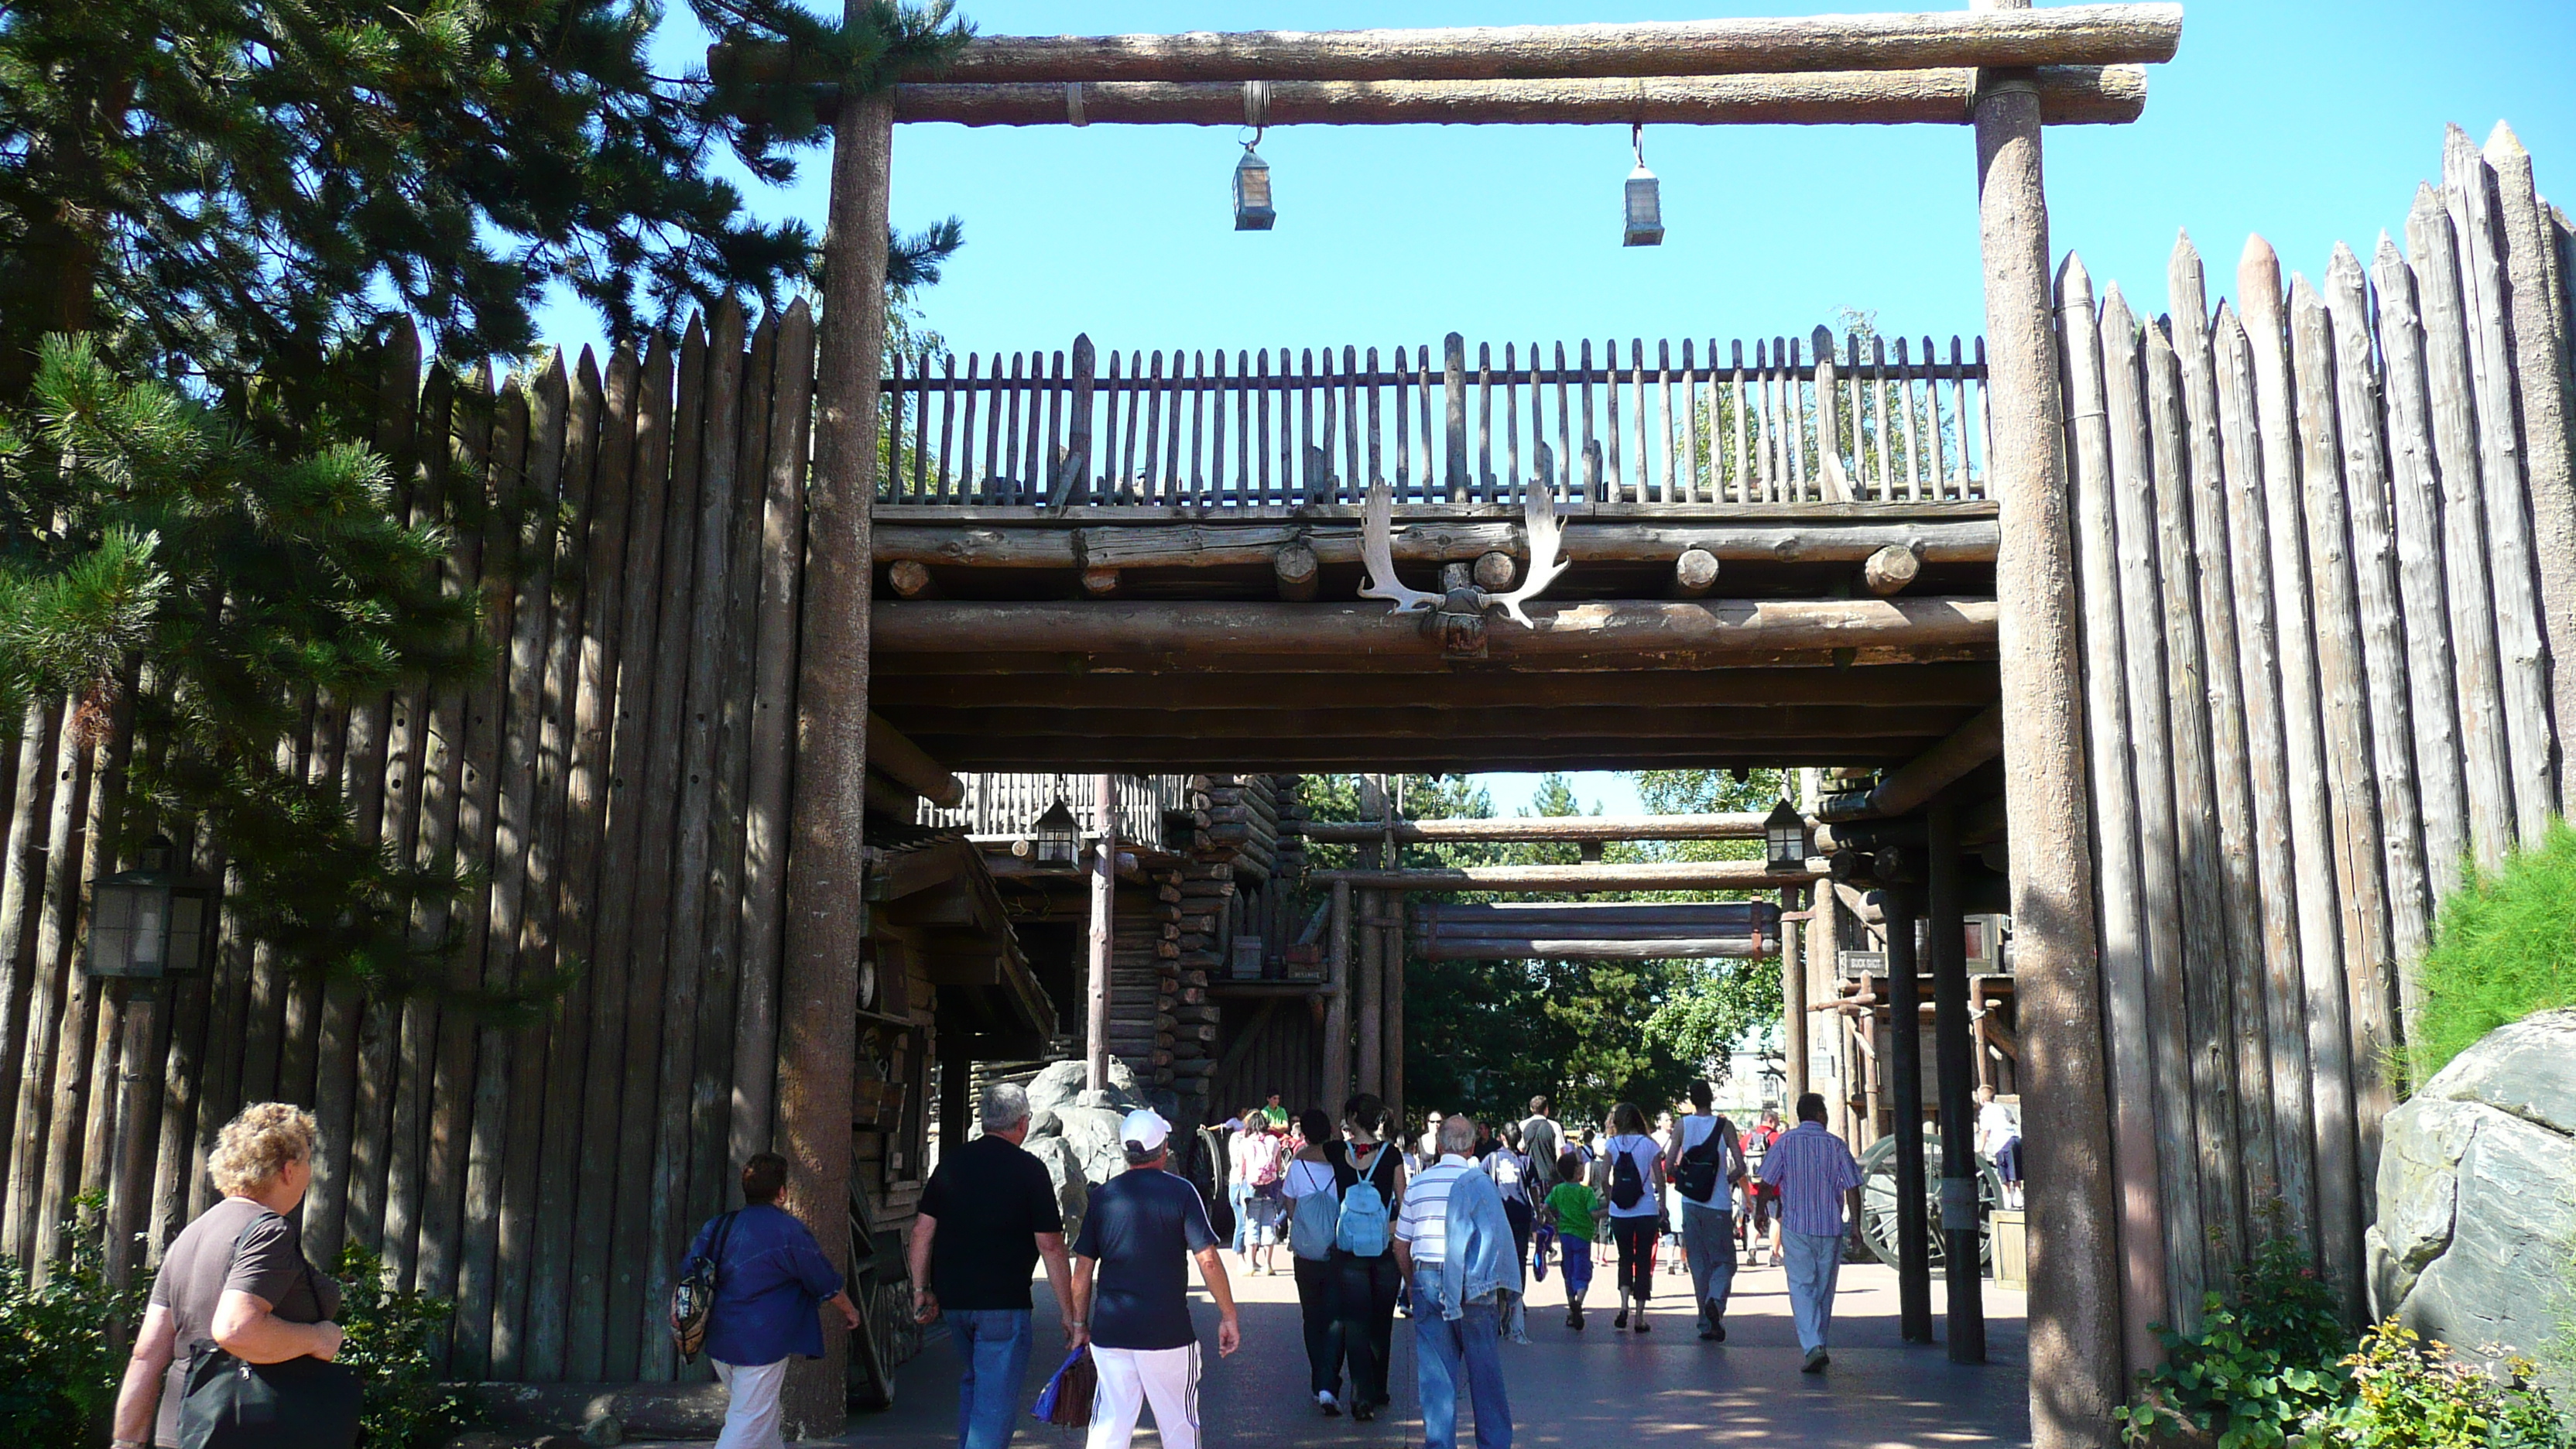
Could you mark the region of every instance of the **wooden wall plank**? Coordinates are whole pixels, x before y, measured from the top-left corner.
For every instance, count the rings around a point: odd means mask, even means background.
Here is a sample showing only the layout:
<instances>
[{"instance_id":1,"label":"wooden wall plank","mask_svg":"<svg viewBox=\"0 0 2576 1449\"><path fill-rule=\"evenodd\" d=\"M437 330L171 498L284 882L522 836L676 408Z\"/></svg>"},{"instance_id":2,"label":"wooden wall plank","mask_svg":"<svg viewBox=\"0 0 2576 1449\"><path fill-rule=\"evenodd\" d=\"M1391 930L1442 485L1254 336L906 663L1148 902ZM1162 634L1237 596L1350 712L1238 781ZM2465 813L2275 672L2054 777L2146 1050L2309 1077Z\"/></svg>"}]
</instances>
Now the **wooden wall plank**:
<instances>
[{"instance_id":1,"label":"wooden wall plank","mask_svg":"<svg viewBox=\"0 0 2576 1449\"><path fill-rule=\"evenodd\" d=\"M2236 647L2251 814L2248 848L2252 852L2258 895L2263 1005L2245 1019L2261 1022L2271 1105L2276 1198L2281 1212L2275 1229L2315 1253L2315 1142L2299 945L2299 874L2294 868L2291 793L2265 489L2251 346L2231 304L2222 302L2214 322L2221 457L2226 490L2225 521L2237 634Z\"/></svg>"},{"instance_id":2,"label":"wooden wall plank","mask_svg":"<svg viewBox=\"0 0 2576 1449\"><path fill-rule=\"evenodd\" d=\"M2345 1020L2342 969L2341 877L2327 776L2313 625L2298 434L2288 354L2288 316L2276 255L2267 242L2251 237L2239 266L2239 295L2253 369L2277 635L2281 709L2289 775L2293 852L2298 877L2299 951L2315 1136L2316 1223L2319 1264L2347 1304L2358 1304L2361 1229L2356 1172L2350 1046Z\"/></svg>"},{"instance_id":3,"label":"wooden wall plank","mask_svg":"<svg viewBox=\"0 0 2576 1449\"><path fill-rule=\"evenodd\" d=\"M637 1001L632 955L643 793L664 560L664 525L671 445L673 356L669 339L656 335L629 381L631 428L620 607L604 690L610 718L598 807L602 814L590 956L595 972L592 1058L586 1068L566 1378L581 1383L605 1378L613 1333L610 1305L616 1280L636 1281L641 1266L617 1251L620 1122L628 1083L640 1063L653 1061L651 1043L635 1043L636 1016L652 1004ZM633 1372L630 1347L620 1371Z\"/></svg>"},{"instance_id":4,"label":"wooden wall plank","mask_svg":"<svg viewBox=\"0 0 2576 1449\"><path fill-rule=\"evenodd\" d=\"M511 1186L504 1202L522 1204L527 1216L521 1377L550 1382L562 1376L571 1233L580 1083L586 1053L593 975L566 950L566 910L576 814L572 798L582 733L583 664L595 588L602 584L592 566L591 539L601 433L606 413L603 381L593 352L585 346L574 371L560 482L536 785L536 826L528 856L526 910L519 968L524 979L549 980L568 967L573 972L541 1022L522 1037L513 1066L512 1098L522 1104L505 1169Z\"/></svg>"},{"instance_id":5,"label":"wooden wall plank","mask_svg":"<svg viewBox=\"0 0 2576 1449\"><path fill-rule=\"evenodd\" d=\"M39 1034L35 1026L37 925L44 900L51 796L57 777L54 749L59 736L58 702L35 701L27 707L16 744L4 874L0 874L0 1182L15 1183L14 1167L24 1159L18 1148L17 1115L25 1069ZM0 1209L0 1251L12 1251L16 1241L14 1212ZM11 1194L0 1190L0 1203Z\"/></svg>"},{"instance_id":6,"label":"wooden wall plank","mask_svg":"<svg viewBox=\"0 0 2576 1449\"><path fill-rule=\"evenodd\" d=\"M607 1374L668 1378L676 1363L665 1333L651 1332L658 1306L667 1302L671 1270L658 1249L672 1234L661 1149L662 1084L687 1071L684 1033L662 1030L672 1006L693 961L670 962L670 925L678 862L675 827L688 733L686 688L696 637L692 630L709 346L702 320L693 319L681 347L669 442L670 471L661 530L662 564L650 685L650 713L638 797L626 1076L620 1109L613 1242L620 1245L610 1282L604 1363Z\"/></svg>"},{"instance_id":7,"label":"wooden wall plank","mask_svg":"<svg viewBox=\"0 0 2576 1449\"><path fill-rule=\"evenodd\" d=\"M2151 1061L2144 882L2140 851L2138 795L2132 776L2128 687L2112 501L2111 434L2103 370L2105 353L2090 279L2079 258L2069 255L2058 276L2062 380L2068 413L2070 514L2080 594L2092 822L2114 1173L2119 1189L2118 1235L2122 1268L2123 1359L2132 1364L2152 1363L2159 1348L2150 1325L2166 1321L2167 1287L2159 1189L2156 1085ZM1828 919L1836 909L1830 891L1816 893ZM1830 924L1819 923L1814 937L1831 936Z\"/></svg>"},{"instance_id":8,"label":"wooden wall plank","mask_svg":"<svg viewBox=\"0 0 2576 1449\"><path fill-rule=\"evenodd\" d=\"M2166 1257L2168 1311L2180 1332L2194 1330L2203 1275L2198 1144L2193 1114L2189 1014L2185 986L2183 887L2174 798L2174 765L2160 613L2163 605L2154 511L2153 458L2143 378L2143 337L2116 283L2106 290L2102 325L2105 392L2110 424L2110 457L2133 767L2139 806L2141 871L2144 893L2150 1065L2156 1085L2159 1178Z\"/></svg>"},{"instance_id":9,"label":"wooden wall plank","mask_svg":"<svg viewBox=\"0 0 2576 1449\"><path fill-rule=\"evenodd\" d=\"M22 1262L35 1258L43 1209L41 1201L54 1108L55 1062L65 1040L65 1006L73 985L67 966L69 917L77 908L78 878L77 828L85 817L92 759L82 730L77 700L66 699L54 712L53 782L48 802L44 870L38 904L25 1044L22 1052L6 1209L6 1235L0 1247Z\"/></svg>"},{"instance_id":10,"label":"wooden wall plank","mask_svg":"<svg viewBox=\"0 0 2576 1449\"><path fill-rule=\"evenodd\" d=\"M2232 1030L2223 1048L2232 1054L2236 1116L2232 1128L2239 1185L2237 1230L2244 1245L2259 1240L2265 1230L2254 1209L2276 1193L2279 1179L2266 1019L2266 984L2251 775L2248 759L2228 508L2229 499L2205 281L2200 256L2184 235L2169 259L2168 276L2188 467L2191 521L2214 790L2222 943L2215 957L2224 963Z\"/></svg>"},{"instance_id":11,"label":"wooden wall plank","mask_svg":"<svg viewBox=\"0 0 2576 1449\"><path fill-rule=\"evenodd\" d=\"M803 501L810 446L810 418L815 356L812 313L800 299L786 311L778 332L756 566L758 586L755 668L749 692L752 706L741 919L741 984L736 1003L730 1131L726 1160L735 1164L770 1146L778 1041L778 974L783 946L785 863L793 761L793 727L801 572L804 557ZM1192 480L1194 494L1205 485L1201 474Z\"/></svg>"}]
</instances>

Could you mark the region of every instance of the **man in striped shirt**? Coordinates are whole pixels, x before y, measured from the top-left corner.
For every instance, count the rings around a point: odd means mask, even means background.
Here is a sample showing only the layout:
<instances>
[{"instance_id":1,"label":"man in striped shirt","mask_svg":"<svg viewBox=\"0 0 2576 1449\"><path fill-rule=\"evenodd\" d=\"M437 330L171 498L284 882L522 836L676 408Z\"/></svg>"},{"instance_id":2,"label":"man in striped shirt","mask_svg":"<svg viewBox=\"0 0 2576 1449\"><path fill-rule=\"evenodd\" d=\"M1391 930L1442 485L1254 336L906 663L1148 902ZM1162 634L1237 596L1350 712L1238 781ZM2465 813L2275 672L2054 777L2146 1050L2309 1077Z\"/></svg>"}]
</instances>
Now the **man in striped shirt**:
<instances>
[{"instance_id":1,"label":"man in striped shirt","mask_svg":"<svg viewBox=\"0 0 2576 1449\"><path fill-rule=\"evenodd\" d=\"M1862 1183L1857 1166L1845 1143L1825 1129L1826 1104L1820 1094L1806 1093L1795 1104L1799 1125L1773 1142L1760 1168L1761 1181L1778 1189L1782 1204L1781 1254L1798 1337L1806 1355L1803 1372L1818 1373L1830 1362L1827 1346L1843 1239L1845 1194Z\"/></svg>"}]
</instances>

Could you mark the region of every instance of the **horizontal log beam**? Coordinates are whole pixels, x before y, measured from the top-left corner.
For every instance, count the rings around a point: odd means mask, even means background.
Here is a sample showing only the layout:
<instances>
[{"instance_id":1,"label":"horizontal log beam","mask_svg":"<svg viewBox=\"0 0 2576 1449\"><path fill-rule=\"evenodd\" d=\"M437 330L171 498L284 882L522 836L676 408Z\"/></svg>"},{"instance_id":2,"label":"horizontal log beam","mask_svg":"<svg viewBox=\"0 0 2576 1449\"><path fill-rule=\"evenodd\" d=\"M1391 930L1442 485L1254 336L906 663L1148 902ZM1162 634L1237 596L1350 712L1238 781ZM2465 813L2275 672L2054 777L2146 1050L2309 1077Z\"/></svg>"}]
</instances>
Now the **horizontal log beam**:
<instances>
[{"instance_id":1,"label":"horizontal log beam","mask_svg":"<svg viewBox=\"0 0 2576 1449\"><path fill-rule=\"evenodd\" d=\"M1397 674L1348 675L1321 686L1314 674L1133 674L1099 671L1068 675L1060 666L1044 674L915 675L880 672L873 697L880 707L899 715L914 707L1048 709L1143 707L1193 711L1263 712L1326 687L1337 706L1460 709L1515 707L1541 696L1550 707L1603 706L1638 709L1677 709L1758 701L1779 705L1828 705L1851 710L1974 709L1993 702L1998 690L1993 668L1975 663L1847 670L1821 668L1589 671L1535 675L1521 672L1453 673L1436 681Z\"/></svg>"},{"instance_id":2,"label":"horizontal log beam","mask_svg":"<svg viewBox=\"0 0 2576 1449\"><path fill-rule=\"evenodd\" d=\"M1489 79L1574 76L1713 75L1829 70L1906 70L1930 67L2008 67L2166 61L2176 54L2183 12L2176 4L2091 4L2023 10L1312 32L1279 31L1091 36L991 36L974 38L940 73L945 80L981 81Z\"/></svg>"},{"instance_id":3,"label":"horizontal log beam","mask_svg":"<svg viewBox=\"0 0 2576 1449\"><path fill-rule=\"evenodd\" d=\"M1794 871L1774 871L1763 861L1691 861L1630 864L1531 865L1309 871L1306 881L1314 886L1348 883L1356 887L1386 890L1528 890L1573 893L1616 891L1712 889L1764 890L1804 884L1825 877L1828 863L1817 857Z\"/></svg>"},{"instance_id":4,"label":"horizontal log beam","mask_svg":"<svg viewBox=\"0 0 2576 1449\"><path fill-rule=\"evenodd\" d=\"M1525 938L1502 940L1458 940L1442 937L1421 944L1415 948L1429 960L1546 959L1646 960L1726 958L1746 959L1770 954L1758 940L1748 936L1617 941L1574 938Z\"/></svg>"},{"instance_id":5,"label":"horizontal log beam","mask_svg":"<svg viewBox=\"0 0 2576 1449\"><path fill-rule=\"evenodd\" d=\"M1391 688L1420 689L1430 680L1479 680L1496 687L1539 679L1562 682L1567 689L1615 699L1658 679L1698 678L1712 687L1720 682L1807 679L1805 684L1783 684L1811 702L1831 702L1847 686L1857 701L1900 698L1926 670L1952 669L1982 673L1988 691L1979 702L1992 702L1996 672L1993 644L1937 648L1777 651L1772 657L1701 659L1688 651L1644 659L1490 659L1468 670L1439 656L1384 656L1357 661L1310 654L986 650L934 655L879 652L872 662L872 675L898 690L936 690L958 681L1059 682L1079 691L1123 680L1195 680L1218 687L1248 680L1281 681L1299 691L1317 688L1317 675L1345 681L1379 680Z\"/></svg>"},{"instance_id":6,"label":"horizontal log beam","mask_svg":"<svg viewBox=\"0 0 2576 1449\"><path fill-rule=\"evenodd\" d=\"M1001 641L1043 639L1052 650L1083 652L1224 652L1441 658L1442 644L1422 629L1423 615L1393 615L1380 603L1022 602L895 600L876 604L872 638L877 654L952 653L991 648ZM1987 599L1931 597L1887 600L1799 600L1621 601L1542 603L1527 606L1534 629L1498 620L1487 630L1488 651L1507 658L1636 658L1662 653L1688 653L1708 658L1799 650L1993 645L1997 606Z\"/></svg>"},{"instance_id":7,"label":"horizontal log beam","mask_svg":"<svg viewBox=\"0 0 2576 1449\"><path fill-rule=\"evenodd\" d=\"M901 563L984 569L1117 569L1271 567L1280 549L1301 542L1322 565L1360 566L1357 527L1292 523L1180 523L1072 528L880 522L873 531L874 558L881 567ZM1839 519L1800 523L1569 523L1561 551L1572 563L1670 563L1696 548L1723 562L1860 563L1891 547L1910 551L1927 564L1991 564L2000 536L1992 519L1910 520ZM1408 524L1391 532L1393 555L1398 564L1466 561L1497 551L1527 560L1525 529L1514 523L1433 521Z\"/></svg>"},{"instance_id":8,"label":"horizontal log beam","mask_svg":"<svg viewBox=\"0 0 2576 1449\"><path fill-rule=\"evenodd\" d=\"M1757 919L1768 921L1780 917L1776 906L1762 901L1641 902L1560 901L1556 902L1421 903L1413 908L1412 917L1424 926L1445 930L1454 925L1477 929L1496 923L1522 926L1521 934L1581 934L1581 930L1555 929L1543 932L1528 928L1537 923L1605 928L1682 921L1745 927Z\"/></svg>"},{"instance_id":9,"label":"horizontal log beam","mask_svg":"<svg viewBox=\"0 0 2576 1449\"><path fill-rule=\"evenodd\" d=\"M1102 770L1167 773L1178 770L1246 772L1404 769L1428 772L1670 768L1763 769L1853 763L1894 766L1917 752L1903 742L1773 739L1752 745L1695 740L1586 736L1468 740L1307 740L1235 741L1156 737L1141 739L1088 739L1073 737L945 737L931 742L966 770L1001 772L1032 770L1091 772Z\"/></svg>"},{"instance_id":10,"label":"horizontal log beam","mask_svg":"<svg viewBox=\"0 0 2576 1449\"><path fill-rule=\"evenodd\" d=\"M1959 719L1957 709L1854 709L1832 706L1737 704L1607 712L1602 706L1557 706L1539 697L1519 706L1450 709L1431 707L1348 707L1328 700L1318 708L1293 708L1302 696L1277 698L1271 710L1175 711L1151 706L1032 709L1005 706L961 709L932 705L888 706L909 729L921 737L953 738L987 733L1014 736L1175 737L1185 739L1427 739L1619 731L1640 738L1677 738L1758 743L1773 736L1923 741Z\"/></svg>"},{"instance_id":11,"label":"horizontal log beam","mask_svg":"<svg viewBox=\"0 0 2576 1449\"><path fill-rule=\"evenodd\" d=\"M1273 81L1262 124L1272 127L1300 125L1533 124L1701 125L1968 124L1978 71L1963 67L1890 71L1821 71L1796 74L1485 80ZM897 122L1019 126L1072 124L1076 115L1065 82L906 84L897 86L894 103ZM1238 126L1248 123L1245 86L1237 82L1118 81L1081 84L1080 115L1083 124ZM2036 73L2043 124L2126 124L2143 113L2148 80L2142 67L2045 66ZM828 116L834 97L821 98Z\"/></svg>"},{"instance_id":12,"label":"horizontal log beam","mask_svg":"<svg viewBox=\"0 0 2576 1449\"><path fill-rule=\"evenodd\" d=\"M1828 821L1850 821L1907 814L1921 807L1954 782L2001 754L2003 741L2002 707L1998 704L1974 717L1919 757L1889 775L1859 801L1826 804L1819 812Z\"/></svg>"},{"instance_id":13,"label":"horizontal log beam","mask_svg":"<svg viewBox=\"0 0 2576 1449\"><path fill-rule=\"evenodd\" d=\"M1465 819L1398 820L1394 826L1398 842L1586 842L1657 840L1759 839L1763 834L1764 815L1752 811L1713 814L1624 817L1572 816ZM1383 840L1385 826L1372 822L1307 821L1299 830L1308 840L1336 843L1367 843Z\"/></svg>"},{"instance_id":14,"label":"horizontal log beam","mask_svg":"<svg viewBox=\"0 0 2576 1449\"><path fill-rule=\"evenodd\" d=\"M867 720L867 765L939 807L954 807L964 802L964 787L951 772L890 723L872 712Z\"/></svg>"}]
</instances>

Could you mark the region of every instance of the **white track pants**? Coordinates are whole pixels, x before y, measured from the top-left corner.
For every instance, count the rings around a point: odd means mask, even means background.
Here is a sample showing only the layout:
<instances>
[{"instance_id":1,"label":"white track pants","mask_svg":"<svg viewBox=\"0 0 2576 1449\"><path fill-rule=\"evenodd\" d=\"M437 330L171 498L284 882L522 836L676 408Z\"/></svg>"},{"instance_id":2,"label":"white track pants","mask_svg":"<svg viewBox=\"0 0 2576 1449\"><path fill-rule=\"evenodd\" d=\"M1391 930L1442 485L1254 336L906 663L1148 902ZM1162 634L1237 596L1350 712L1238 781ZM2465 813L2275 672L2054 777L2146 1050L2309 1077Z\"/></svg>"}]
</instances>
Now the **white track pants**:
<instances>
[{"instance_id":1,"label":"white track pants","mask_svg":"<svg viewBox=\"0 0 2576 1449\"><path fill-rule=\"evenodd\" d=\"M1195 1343L1183 1347L1155 1350L1092 1347L1099 1385L1088 1432L1087 1449L1128 1449L1143 1405L1150 1402L1163 1449L1199 1449L1198 1385L1200 1348Z\"/></svg>"},{"instance_id":2,"label":"white track pants","mask_svg":"<svg viewBox=\"0 0 2576 1449\"><path fill-rule=\"evenodd\" d=\"M779 1449L783 1446L780 1397L789 1360L783 1359L766 1365L738 1366L714 1361L714 1371L730 1392L725 1421L714 1449Z\"/></svg>"}]
</instances>

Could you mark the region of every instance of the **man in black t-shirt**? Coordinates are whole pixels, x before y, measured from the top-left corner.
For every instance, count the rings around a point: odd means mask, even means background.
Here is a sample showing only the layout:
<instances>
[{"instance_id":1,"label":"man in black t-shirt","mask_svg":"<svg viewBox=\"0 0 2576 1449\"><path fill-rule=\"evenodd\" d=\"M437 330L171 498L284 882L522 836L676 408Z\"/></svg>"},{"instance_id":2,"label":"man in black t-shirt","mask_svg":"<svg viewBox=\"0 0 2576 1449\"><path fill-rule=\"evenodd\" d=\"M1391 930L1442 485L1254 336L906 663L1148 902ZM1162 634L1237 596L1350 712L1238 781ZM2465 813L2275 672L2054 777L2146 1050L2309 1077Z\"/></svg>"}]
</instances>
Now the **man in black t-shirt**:
<instances>
[{"instance_id":1,"label":"man in black t-shirt","mask_svg":"<svg viewBox=\"0 0 2576 1449\"><path fill-rule=\"evenodd\" d=\"M961 1449L1006 1449L1019 1419L1023 1382L1032 1347L1032 1270L1043 1256L1069 1347L1080 1342L1060 1210L1045 1164L1021 1148L1031 1113L1024 1089L1006 1082L987 1087L978 1108L984 1134L944 1153L920 1200L909 1251L916 1321L926 1324L946 1315L961 1356Z\"/></svg>"},{"instance_id":2,"label":"man in black t-shirt","mask_svg":"<svg viewBox=\"0 0 2576 1449\"><path fill-rule=\"evenodd\" d=\"M1187 1262L1193 1257L1221 1315L1217 1346L1224 1356L1240 1347L1239 1322L1212 1225L1196 1187L1165 1170L1169 1126L1159 1114L1144 1108L1128 1114L1120 1127L1128 1169L1093 1192L1074 1251L1073 1290L1077 1333L1087 1333L1099 1382L1086 1449L1128 1449L1142 1406L1150 1400L1164 1449L1199 1449L1196 1391L1199 1367L1198 1341L1187 1301Z\"/></svg>"}]
</instances>

